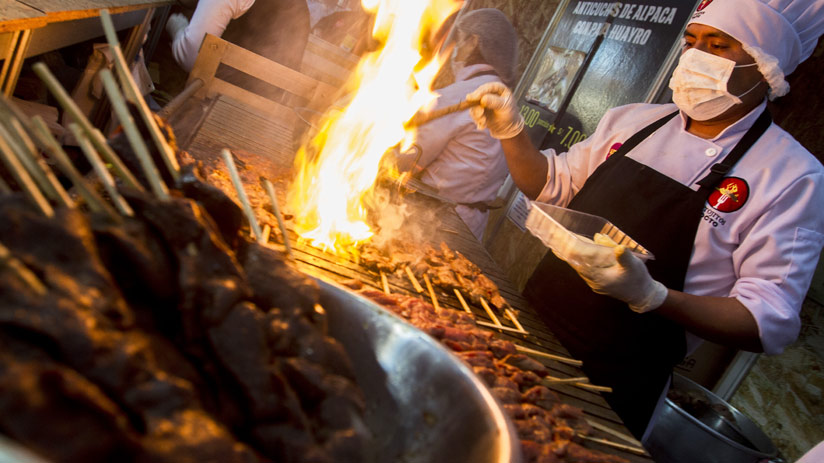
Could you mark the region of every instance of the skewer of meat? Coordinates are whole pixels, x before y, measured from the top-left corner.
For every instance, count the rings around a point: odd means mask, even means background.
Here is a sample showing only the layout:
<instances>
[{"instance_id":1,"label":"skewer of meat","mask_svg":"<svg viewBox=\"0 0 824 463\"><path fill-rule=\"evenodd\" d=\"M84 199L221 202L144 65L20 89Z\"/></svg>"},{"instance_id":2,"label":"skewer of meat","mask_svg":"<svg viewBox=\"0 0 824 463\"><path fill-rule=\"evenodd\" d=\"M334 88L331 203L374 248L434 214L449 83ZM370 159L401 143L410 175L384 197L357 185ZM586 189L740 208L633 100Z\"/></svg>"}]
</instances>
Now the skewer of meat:
<instances>
[{"instance_id":1,"label":"skewer of meat","mask_svg":"<svg viewBox=\"0 0 824 463\"><path fill-rule=\"evenodd\" d=\"M178 181L180 168L174 151L158 125L154 115L143 98L127 64L118 40L109 11L104 9L100 13L101 20L105 34L114 58L114 66L125 91L125 96L132 104L136 106L143 121L149 130L149 134L154 142L172 180Z\"/></svg>"}]
</instances>

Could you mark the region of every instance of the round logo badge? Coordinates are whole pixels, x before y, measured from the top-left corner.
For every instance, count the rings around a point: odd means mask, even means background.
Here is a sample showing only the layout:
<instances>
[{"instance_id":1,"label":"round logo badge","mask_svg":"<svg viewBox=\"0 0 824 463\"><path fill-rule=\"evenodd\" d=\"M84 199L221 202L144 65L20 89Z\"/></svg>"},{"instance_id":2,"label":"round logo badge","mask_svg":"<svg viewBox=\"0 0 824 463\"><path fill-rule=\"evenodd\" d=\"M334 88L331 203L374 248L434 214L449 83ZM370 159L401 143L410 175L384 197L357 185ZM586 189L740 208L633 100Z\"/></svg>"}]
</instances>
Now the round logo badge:
<instances>
[{"instance_id":1,"label":"round logo badge","mask_svg":"<svg viewBox=\"0 0 824 463\"><path fill-rule=\"evenodd\" d=\"M738 211L746 202L749 195L749 187L745 180L735 177L730 177L722 180L716 188L710 195L708 199L709 206L718 211L728 213Z\"/></svg>"},{"instance_id":2,"label":"round logo badge","mask_svg":"<svg viewBox=\"0 0 824 463\"><path fill-rule=\"evenodd\" d=\"M698 6L696 10L697 11L701 11L709 5L714 0L702 0Z\"/></svg>"},{"instance_id":3,"label":"round logo badge","mask_svg":"<svg viewBox=\"0 0 824 463\"><path fill-rule=\"evenodd\" d=\"M614 144L613 144L606 156L606 159L608 159L619 150L622 145L622 143L616 143Z\"/></svg>"}]
</instances>

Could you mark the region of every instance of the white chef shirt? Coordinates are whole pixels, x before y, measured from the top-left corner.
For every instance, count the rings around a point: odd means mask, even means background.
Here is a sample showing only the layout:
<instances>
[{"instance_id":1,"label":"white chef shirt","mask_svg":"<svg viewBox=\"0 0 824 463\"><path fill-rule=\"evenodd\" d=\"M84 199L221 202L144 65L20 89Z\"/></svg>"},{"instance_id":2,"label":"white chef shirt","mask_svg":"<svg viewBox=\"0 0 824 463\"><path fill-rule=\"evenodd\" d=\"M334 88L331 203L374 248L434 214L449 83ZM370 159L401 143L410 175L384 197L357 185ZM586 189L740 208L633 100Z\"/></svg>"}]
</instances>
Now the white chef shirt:
<instances>
[{"instance_id":1,"label":"white chef shirt","mask_svg":"<svg viewBox=\"0 0 824 463\"><path fill-rule=\"evenodd\" d=\"M824 169L819 161L784 130L773 124L726 176L739 179L738 183L748 195L739 190L735 211L721 212L726 207L707 203L698 227L693 251L686 276L684 292L701 296L735 297L751 312L758 325L760 338L765 354L777 354L796 339L800 328L799 312L824 242L824 216L820 208L824 201ZM581 188L586 180L605 159L612 148L655 120L676 110L675 105L632 104L607 111L593 135L572 147L569 152L557 156L553 150L543 151L548 160L548 181L537 200L565 206ZM629 153L629 157L697 190L695 183L705 176L713 164L720 161L735 145L752 125L767 104L763 104L712 139L703 139L687 132L685 115L673 118ZM700 345L700 339L688 333L688 343L691 350ZM654 226L654 218L650 218L650 226Z\"/></svg>"},{"instance_id":2,"label":"white chef shirt","mask_svg":"<svg viewBox=\"0 0 824 463\"><path fill-rule=\"evenodd\" d=\"M187 72L191 71L204 38L207 32L220 38L231 20L239 18L254 4L255 0L199 0L197 6L188 26L172 40L172 52L175 60Z\"/></svg>"},{"instance_id":3,"label":"white chef shirt","mask_svg":"<svg viewBox=\"0 0 824 463\"><path fill-rule=\"evenodd\" d=\"M500 142L491 136L487 129L478 130L467 110L448 115L419 127L415 141L422 148L416 169L425 168L421 176L423 182L438 189L440 195L457 203L468 204L494 200L508 173L505 157ZM437 91L438 99L433 109L460 103L466 96L484 83L501 81L496 75L485 75L469 78L476 73L493 70L492 65L476 64L461 68L456 74L456 82ZM481 240L488 218L488 212L458 204L455 210L477 238ZM411 160L399 158L401 167L411 168Z\"/></svg>"}]
</instances>

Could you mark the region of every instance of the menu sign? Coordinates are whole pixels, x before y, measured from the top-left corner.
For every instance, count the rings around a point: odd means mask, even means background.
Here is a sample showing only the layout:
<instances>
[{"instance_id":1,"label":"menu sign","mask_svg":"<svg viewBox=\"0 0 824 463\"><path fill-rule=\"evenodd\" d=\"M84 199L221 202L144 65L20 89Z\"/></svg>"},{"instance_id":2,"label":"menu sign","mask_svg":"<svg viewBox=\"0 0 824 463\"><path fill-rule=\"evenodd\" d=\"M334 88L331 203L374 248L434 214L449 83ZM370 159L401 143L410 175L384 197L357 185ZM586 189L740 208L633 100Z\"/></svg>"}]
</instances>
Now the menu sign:
<instances>
[{"instance_id":1,"label":"menu sign","mask_svg":"<svg viewBox=\"0 0 824 463\"><path fill-rule=\"evenodd\" d=\"M680 39L683 28L695 5L681 0L649 0L645 3L596 2L572 0L558 23L537 65L538 69L521 102L521 112L525 119L527 130L534 144L542 149L553 148L559 152L567 151L573 144L584 139L593 132L604 113L612 107L644 100L674 44Z\"/></svg>"}]
</instances>

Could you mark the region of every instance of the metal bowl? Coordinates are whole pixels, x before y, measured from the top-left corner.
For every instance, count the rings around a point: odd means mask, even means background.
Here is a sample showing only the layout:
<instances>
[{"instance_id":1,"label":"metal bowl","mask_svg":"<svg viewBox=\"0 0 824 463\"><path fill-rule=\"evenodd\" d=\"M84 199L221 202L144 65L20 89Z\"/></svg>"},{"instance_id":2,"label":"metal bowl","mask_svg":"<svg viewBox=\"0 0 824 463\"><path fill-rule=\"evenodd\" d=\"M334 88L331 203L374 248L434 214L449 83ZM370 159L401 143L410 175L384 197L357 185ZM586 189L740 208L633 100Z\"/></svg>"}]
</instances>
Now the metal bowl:
<instances>
[{"instance_id":1,"label":"metal bowl","mask_svg":"<svg viewBox=\"0 0 824 463\"><path fill-rule=\"evenodd\" d=\"M702 406L690 408L689 412L667 397L663 411L658 417L645 445L648 451L657 463L778 463L783 461L778 455L778 451L772 442L755 423L736 409L705 388L683 376L674 374L671 389L700 398Z\"/></svg>"},{"instance_id":2,"label":"metal bowl","mask_svg":"<svg viewBox=\"0 0 824 463\"><path fill-rule=\"evenodd\" d=\"M328 314L330 334L342 343L352 360L357 380L364 392L367 403L366 420L375 437L372 462L433 463L440 462L517 463L522 461L519 441L513 426L489 391L467 366L432 338L376 304L337 285L319 280L322 304Z\"/></svg>"},{"instance_id":3,"label":"metal bowl","mask_svg":"<svg viewBox=\"0 0 824 463\"><path fill-rule=\"evenodd\" d=\"M365 419L373 438L367 463L428 463L451 462L496 463L521 463L522 459L518 437L513 426L489 391L469 368L432 338L369 300L333 283L318 280L321 290L321 302L327 313L330 334L341 342L351 359L357 382L364 392L367 407ZM0 463L46 463L42 459L0 435Z\"/></svg>"}]
</instances>

